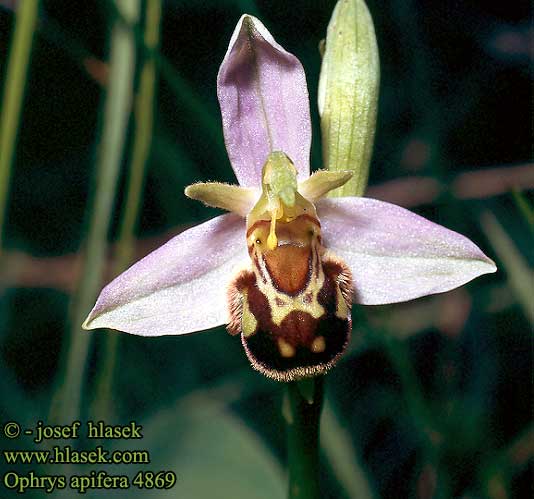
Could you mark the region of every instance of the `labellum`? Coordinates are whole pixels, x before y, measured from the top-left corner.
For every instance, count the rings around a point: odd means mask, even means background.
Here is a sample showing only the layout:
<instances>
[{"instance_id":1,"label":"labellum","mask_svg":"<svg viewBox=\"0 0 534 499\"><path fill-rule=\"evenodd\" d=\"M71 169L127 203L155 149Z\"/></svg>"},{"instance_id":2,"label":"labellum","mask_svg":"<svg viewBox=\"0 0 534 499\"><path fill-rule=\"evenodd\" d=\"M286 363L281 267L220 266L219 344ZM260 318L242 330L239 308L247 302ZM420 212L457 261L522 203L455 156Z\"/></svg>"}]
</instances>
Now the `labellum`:
<instances>
[{"instance_id":1,"label":"labellum","mask_svg":"<svg viewBox=\"0 0 534 499\"><path fill-rule=\"evenodd\" d=\"M280 381L290 381L323 373L333 366L348 345L351 329L352 276L347 266L324 248L321 236L321 227L314 205L298 192L296 179L297 171L290 159L282 152L272 152L265 164L262 175L262 195L248 216L246 238L251 267L240 272L231 283L228 294L230 315L228 330L233 335L240 334L247 355L253 367L267 376Z\"/></svg>"}]
</instances>

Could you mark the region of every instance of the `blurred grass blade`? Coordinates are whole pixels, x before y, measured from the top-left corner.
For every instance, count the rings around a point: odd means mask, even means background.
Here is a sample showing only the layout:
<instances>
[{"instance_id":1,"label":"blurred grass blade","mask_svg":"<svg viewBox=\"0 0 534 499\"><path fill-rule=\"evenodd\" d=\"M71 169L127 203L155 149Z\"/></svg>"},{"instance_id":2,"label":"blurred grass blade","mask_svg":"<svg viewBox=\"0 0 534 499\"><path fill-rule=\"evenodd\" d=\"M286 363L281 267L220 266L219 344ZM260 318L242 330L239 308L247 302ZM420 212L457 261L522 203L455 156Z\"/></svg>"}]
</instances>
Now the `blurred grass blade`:
<instances>
[{"instance_id":1,"label":"blurred grass blade","mask_svg":"<svg viewBox=\"0 0 534 499\"><path fill-rule=\"evenodd\" d=\"M21 112L32 45L39 9L39 0L20 2L17 10L14 29L5 79L0 120L0 251L3 245L4 225L7 211L9 182Z\"/></svg>"},{"instance_id":2,"label":"blurred grass blade","mask_svg":"<svg viewBox=\"0 0 534 499\"><path fill-rule=\"evenodd\" d=\"M156 58L156 62L162 76L170 87L181 104L187 110L189 118L198 124L205 132L212 147L216 147L225 158L226 152L224 145L221 125L196 91L187 81L165 57L158 55Z\"/></svg>"},{"instance_id":3,"label":"blurred grass blade","mask_svg":"<svg viewBox=\"0 0 534 499\"><path fill-rule=\"evenodd\" d=\"M90 310L100 289L107 243L107 235L110 224L130 112L131 108L135 68L135 44L132 32L122 23L115 21L111 33L109 86L106 97L97 169L96 190L90 214L89 232L81 281L73 306L70 344L64 369L52 411L52 415L65 421L71 421L80 417L81 393L89 345L91 336L86 332L81 330L81 324ZM117 0L117 6L125 16L133 22L138 18L140 0Z\"/></svg>"},{"instance_id":4,"label":"blurred grass blade","mask_svg":"<svg viewBox=\"0 0 534 499\"><path fill-rule=\"evenodd\" d=\"M534 426L530 425L519 433L507 446L496 453L482 465L479 474L479 479L481 483L480 489L484 491L487 497L491 499L499 499L503 497L512 497L507 495L512 488L511 485L514 479L531 463L534 452Z\"/></svg>"},{"instance_id":5,"label":"blurred grass blade","mask_svg":"<svg viewBox=\"0 0 534 499\"><path fill-rule=\"evenodd\" d=\"M360 499L372 499L374 495L371 487L360 464L357 459L356 453L354 448L351 444L351 432L343 428L328 400L323 409L321 431L321 447L329 461L333 472L339 482L347 493L347 496Z\"/></svg>"},{"instance_id":6,"label":"blurred grass blade","mask_svg":"<svg viewBox=\"0 0 534 499\"><path fill-rule=\"evenodd\" d=\"M146 166L152 143L156 81L155 55L159 39L161 12L161 0L152 0L146 4L146 14L144 44L147 50L145 53L146 57L140 73L139 86L134 107L134 117L135 125L132 156L122 219L117 247L116 264L113 275L123 272L130 263L133 255L135 230L141 205ZM105 341L103 366L98 373L96 393L96 413L99 418L105 419L110 416L110 409L109 405L112 400L113 375L116 362L116 358L120 335L115 332L108 332Z\"/></svg>"},{"instance_id":7,"label":"blurred grass blade","mask_svg":"<svg viewBox=\"0 0 534 499\"><path fill-rule=\"evenodd\" d=\"M364 0L339 0L335 8L328 26L325 50L320 73L318 104L321 121L324 167L330 170L354 170L354 176L344 185L332 191L331 196L362 196L367 185L369 166L371 159L376 123L379 83L379 60L377 43L372 19Z\"/></svg>"},{"instance_id":8,"label":"blurred grass blade","mask_svg":"<svg viewBox=\"0 0 534 499\"><path fill-rule=\"evenodd\" d=\"M514 243L497 220L493 214L487 211L482 214L481 219L482 227L486 235L503 265L506 271L510 285L518 301L522 307L530 323L534 325L534 273L518 250Z\"/></svg>"},{"instance_id":9,"label":"blurred grass blade","mask_svg":"<svg viewBox=\"0 0 534 499\"><path fill-rule=\"evenodd\" d=\"M512 192L513 198L519 210L525 219L531 231L534 233L534 208L529 202L525 195L521 192L515 189Z\"/></svg>"},{"instance_id":10,"label":"blurred grass blade","mask_svg":"<svg viewBox=\"0 0 534 499\"><path fill-rule=\"evenodd\" d=\"M202 128L206 136L206 140L210 143L212 149L216 149L221 157L227 158L220 122L192 85L181 75L168 59L161 52L155 52L154 56L157 69L162 78L169 86L180 104L187 111L187 119L191 121L191 126ZM139 45L145 46L144 38L144 34L137 26L133 26L115 7L114 2L107 0L105 3L110 13L117 16L124 25L131 28Z\"/></svg>"},{"instance_id":11,"label":"blurred grass blade","mask_svg":"<svg viewBox=\"0 0 534 499\"><path fill-rule=\"evenodd\" d=\"M147 3L145 37L145 45L148 49L148 55L142 66L138 93L136 97L134 112L135 126L132 158L130 166L130 176L128 184L124 210L124 215L121 226L119 238L116 273L122 272L131 260L133 247L135 229L140 207L145 174L145 169L149 155L152 140L154 116L154 103L156 83L155 52L158 43L161 14L161 0L154 0Z\"/></svg>"}]
</instances>

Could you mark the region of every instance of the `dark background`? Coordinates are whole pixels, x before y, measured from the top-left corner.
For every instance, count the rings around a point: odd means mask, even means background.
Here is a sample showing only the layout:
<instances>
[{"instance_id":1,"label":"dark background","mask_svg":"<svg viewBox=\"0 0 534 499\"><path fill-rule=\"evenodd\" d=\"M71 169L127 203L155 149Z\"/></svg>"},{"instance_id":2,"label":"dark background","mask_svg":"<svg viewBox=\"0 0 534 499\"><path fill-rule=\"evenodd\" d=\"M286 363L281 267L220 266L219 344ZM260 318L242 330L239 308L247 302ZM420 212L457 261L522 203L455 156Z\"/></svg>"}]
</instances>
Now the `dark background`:
<instances>
[{"instance_id":1,"label":"dark background","mask_svg":"<svg viewBox=\"0 0 534 499\"><path fill-rule=\"evenodd\" d=\"M500 270L447 294L392 306L354 308L353 345L326 380L327 405L323 419L322 477L324 498L354 497L357 490L369 490L377 498L431 497L494 498L529 497L532 491L532 329L514 282L529 280L533 274L514 274L514 261L502 257L492 221L497 220L532 273L532 227L522 206L532 203L531 126L533 31L527 2L445 1L368 1L381 53L381 83L377 131L368 194L400 204L473 239L497 264ZM70 332L69 305L79 285L81 253L87 233L102 117L109 30L114 14L109 2L43 1L41 6L11 181L0 287L0 424L13 420L32 426L39 419L53 421L52 401L61 385ZM125 424L134 419L144 425L144 440L136 447L149 449L154 461L146 469L170 469L178 474L177 486L164 497L226 498L284 497L285 427L281 412L283 388L250 369L239 341L219 329L189 336L148 339L111 332L92 332L89 354L79 362L84 374L81 420L105 416L106 422ZM137 233L137 256L141 256L184 228L220 213L185 198L183 187L198 180L235 181L224 148L215 86L217 71L238 18L244 11L258 16L280 44L301 59L307 74L314 127L312 166L321 167L320 129L316 103L320 58L318 49L335 1L163 1L160 50L166 63L158 78L155 127ZM103 402L95 391L106 353L106 335L118 335L112 390ZM14 16L0 1L0 78L5 75ZM109 237L111 258L121 215L131 143L130 129ZM20 466L19 472L67 473L57 467ZM125 497L150 496L149 491L128 490L102 493ZM38 447L21 438L16 444L25 450ZM16 446L1 436L0 448ZM26 497L42 497L42 491L32 491ZM140 466L123 467L128 474Z\"/></svg>"}]
</instances>

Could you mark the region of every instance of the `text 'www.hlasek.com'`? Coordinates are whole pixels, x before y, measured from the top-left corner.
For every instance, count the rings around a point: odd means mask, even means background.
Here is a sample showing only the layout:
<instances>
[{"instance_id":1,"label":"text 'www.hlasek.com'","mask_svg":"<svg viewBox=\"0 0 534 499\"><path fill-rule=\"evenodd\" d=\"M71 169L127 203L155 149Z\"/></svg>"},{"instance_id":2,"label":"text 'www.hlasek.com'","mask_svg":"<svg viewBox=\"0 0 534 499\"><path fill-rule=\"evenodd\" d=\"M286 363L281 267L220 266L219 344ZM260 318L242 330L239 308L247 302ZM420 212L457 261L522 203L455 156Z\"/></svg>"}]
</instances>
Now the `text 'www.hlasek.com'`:
<instances>
[{"instance_id":1,"label":"text 'www.hlasek.com'","mask_svg":"<svg viewBox=\"0 0 534 499\"><path fill-rule=\"evenodd\" d=\"M82 494L94 489L116 490L133 488L170 490L176 483L176 474L170 470L155 470L147 468L151 461L149 451L141 448L125 449L109 449L106 445L121 441L141 442L143 438L142 427L133 421L125 425L110 425L101 421L84 423L75 421L68 425L47 425L40 420L32 427L25 428L17 422L11 421L0 426L1 458L8 469L1 477L0 490L10 490L20 494L30 491L40 490L47 493L69 488ZM132 472L124 473L113 472L119 467L114 465L128 465ZM87 446L82 449L80 442Z\"/></svg>"}]
</instances>

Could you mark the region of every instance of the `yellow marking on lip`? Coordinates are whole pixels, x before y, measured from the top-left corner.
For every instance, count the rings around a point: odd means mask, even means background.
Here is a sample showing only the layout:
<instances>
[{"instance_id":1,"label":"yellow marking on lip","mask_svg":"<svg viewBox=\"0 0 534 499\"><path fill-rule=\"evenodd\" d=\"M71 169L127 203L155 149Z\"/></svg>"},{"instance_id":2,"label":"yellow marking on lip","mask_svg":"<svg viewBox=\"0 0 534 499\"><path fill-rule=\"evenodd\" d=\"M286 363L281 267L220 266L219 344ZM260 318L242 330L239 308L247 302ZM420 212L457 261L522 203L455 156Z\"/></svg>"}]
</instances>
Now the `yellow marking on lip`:
<instances>
[{"instance_id":1,"label":"yellow marking on lip","mask_svg":"<svg viewBox=\"0 0 534 499\"><path fill-rule=\"evenodd\" d=\"M284 340L280 338L277 343L278 343L278 346L281 356L286 358L290 358L295 356L296 351L294 347Z\"/></svg>"},{"instance_id":2,"label":"yellow marking on lip","mask_svg":"<svg viewBox=\"0 0 534 499\"><path fill-rule=\"evenodd\" d=\"M256 330L258 324L257 320L250 310L248 299L248 295L245 290L243 293L243 305L241 325L243 335L248 336L252 335Z\"/></svg>"},{"instance_id":3,"label":"yellow marking on lip","mask_svg":"<svg viewBox=\"0 0 534 499\"><path fill-rule=\"evenodd\" d=\"M267 298L271 312L271 319L275 325L280 326L283 320L293 311L300 311L311 315L314 319L318 319L324 315L325 311L318 301L318 294L324 283L324 275L321 268L318 279L311 279L303 291L295 296L290 296L275 289L273 285L269 282L265 284L260 280L258 282L258 287L262 294ZM304 297L311 294L312 300Z\"/></svg>"},{"instance_id":4,"label":"yellow marking on lip","mask_svg":"<svg viewBox=\"0 0 534 499\"><path fill-rule=\"evenodd\" d=\"M325 338L322 336L317 336L313 341L311 345L311 351L314 353L321 353L325 351L326 347Z\"/></svg>"}]
</instances>

